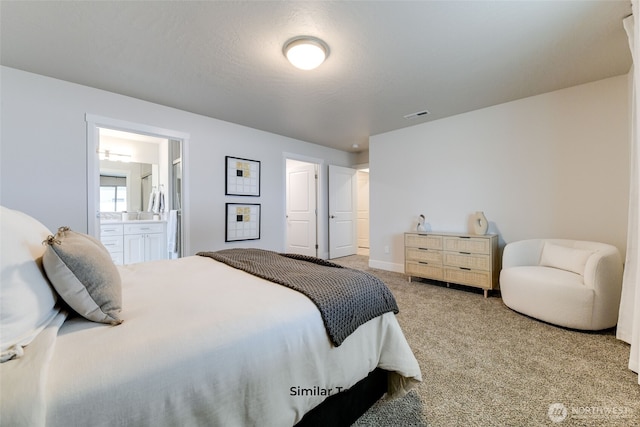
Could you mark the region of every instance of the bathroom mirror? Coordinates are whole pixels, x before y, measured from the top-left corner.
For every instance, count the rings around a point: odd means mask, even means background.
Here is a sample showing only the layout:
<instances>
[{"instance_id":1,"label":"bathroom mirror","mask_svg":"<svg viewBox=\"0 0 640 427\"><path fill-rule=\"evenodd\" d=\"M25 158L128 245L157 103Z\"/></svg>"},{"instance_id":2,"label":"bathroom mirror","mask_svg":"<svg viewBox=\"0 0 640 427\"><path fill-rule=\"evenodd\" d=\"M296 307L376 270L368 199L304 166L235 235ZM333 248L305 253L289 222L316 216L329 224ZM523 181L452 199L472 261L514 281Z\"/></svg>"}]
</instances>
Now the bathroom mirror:
<instances>
[{"instance_id":1,"label":"bathroom mirror","mask_svg":"<svg viewBox=\"0 0 640 427\"><path fill-rule=\"evenodd\" d=\"M158 188L158 164L100 160L100 212L143 212L148 210L150 196L154 188Z\"/></svg>"}]
</instances>

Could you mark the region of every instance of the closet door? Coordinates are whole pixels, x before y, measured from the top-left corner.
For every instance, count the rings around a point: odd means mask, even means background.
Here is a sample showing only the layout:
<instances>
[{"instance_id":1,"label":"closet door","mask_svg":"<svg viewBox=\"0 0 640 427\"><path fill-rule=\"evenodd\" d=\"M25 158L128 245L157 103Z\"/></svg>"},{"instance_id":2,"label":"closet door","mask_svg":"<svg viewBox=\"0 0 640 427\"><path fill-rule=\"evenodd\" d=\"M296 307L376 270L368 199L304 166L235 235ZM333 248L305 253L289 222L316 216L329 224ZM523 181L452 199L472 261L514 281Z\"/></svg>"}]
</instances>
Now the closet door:
<instances>
[{"instance_id":1,"label":"closet door","mask_svg":"<svg viewBox=\"0 0 640 427\"><path fill-rule=\"evenodd\" d=\"M356 254L357 250L357 182L355 169L329 165L329 259Z\"/></svg>"}]
</instances>

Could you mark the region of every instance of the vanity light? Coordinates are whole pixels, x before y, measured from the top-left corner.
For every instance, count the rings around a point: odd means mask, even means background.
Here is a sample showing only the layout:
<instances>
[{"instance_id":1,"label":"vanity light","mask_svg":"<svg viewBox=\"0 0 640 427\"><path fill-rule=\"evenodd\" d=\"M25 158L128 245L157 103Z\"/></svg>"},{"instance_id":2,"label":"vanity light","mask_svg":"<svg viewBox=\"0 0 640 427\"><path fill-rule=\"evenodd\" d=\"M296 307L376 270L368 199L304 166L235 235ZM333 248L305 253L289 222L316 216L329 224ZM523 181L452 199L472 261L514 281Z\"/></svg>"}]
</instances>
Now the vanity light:
<instances>
[{"instance_id":1,"label":"vanity light","mask_svg":"<svg viewBox=\"0 0 640 427\"><path fill-rule=\"evenodd\" d=\"M293 38L286 42L283 48L283 52L292 65L303 70L311 70L316 68L323 63L329 53L329 47L325 42L317 38L310 36L301 36Z\"/></svg>"},{"instance_id":2,"label":"vanity light","mask_svg":"<svg viewBox=\"0 0 640 427\"><path fill-rule=\"evenodd\" d=\"M124 162L130 162L132 156L127 154L123 154L111 152L111 151L107 149L103 151L98 151L100 161L101 160L119 161Z\"/></svg>"}]
</instances>

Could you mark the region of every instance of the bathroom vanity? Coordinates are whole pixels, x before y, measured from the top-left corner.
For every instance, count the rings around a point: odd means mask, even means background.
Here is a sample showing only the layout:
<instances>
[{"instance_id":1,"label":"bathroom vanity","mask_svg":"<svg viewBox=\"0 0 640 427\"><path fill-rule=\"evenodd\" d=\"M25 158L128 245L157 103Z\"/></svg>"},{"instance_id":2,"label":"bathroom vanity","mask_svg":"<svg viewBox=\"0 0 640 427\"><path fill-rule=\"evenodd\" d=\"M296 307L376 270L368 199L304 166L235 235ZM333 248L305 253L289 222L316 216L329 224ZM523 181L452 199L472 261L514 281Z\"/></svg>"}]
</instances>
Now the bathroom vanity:
<instances>
[{"instance_id":1,"label":"bathroom vanity","mask_svg":"<svg viewBox=\"0 0 640 427\"><path fill-rule=\"evenodd\" d=\"M162 220L133 220L121 221L110 220L101 222L101 227L100 240L110 253L115 264L121 265L163 259L167 259L167 239L166 234L167 222Z\"/></svg>"}]
</instances>

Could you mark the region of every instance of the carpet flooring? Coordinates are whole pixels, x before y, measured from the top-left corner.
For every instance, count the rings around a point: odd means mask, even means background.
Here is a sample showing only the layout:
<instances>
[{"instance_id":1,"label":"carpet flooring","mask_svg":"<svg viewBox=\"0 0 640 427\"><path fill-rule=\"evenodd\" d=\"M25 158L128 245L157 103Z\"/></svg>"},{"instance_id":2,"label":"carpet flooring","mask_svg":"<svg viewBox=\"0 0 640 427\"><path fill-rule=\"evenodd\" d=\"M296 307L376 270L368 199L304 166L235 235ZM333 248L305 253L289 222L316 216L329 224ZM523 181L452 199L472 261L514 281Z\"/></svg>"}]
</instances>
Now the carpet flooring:
<instances>
[{"instance_id":1,"label":"carpet flooring","mask_svg":"<svg viewBox=\"0 0 640 427\"><path fill-rule=\"evenodd\" d=\"M481 290L453 285L449 287L437 282L417 281L409 282L403 274L368 268L368 257L355 255L332 261L369 272L384 280L393 293L401 310L397 318L422 370L423 382L401 399L379 401L353 425L358 427L391 426L625 426L640 426L640 387L637 375L628 369L629 345L616 339L614 329L597 332L584 332L557 327L514 312L504 305L498 292L485 299Z\"/></svg>"}]
</instances>

